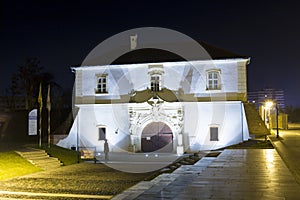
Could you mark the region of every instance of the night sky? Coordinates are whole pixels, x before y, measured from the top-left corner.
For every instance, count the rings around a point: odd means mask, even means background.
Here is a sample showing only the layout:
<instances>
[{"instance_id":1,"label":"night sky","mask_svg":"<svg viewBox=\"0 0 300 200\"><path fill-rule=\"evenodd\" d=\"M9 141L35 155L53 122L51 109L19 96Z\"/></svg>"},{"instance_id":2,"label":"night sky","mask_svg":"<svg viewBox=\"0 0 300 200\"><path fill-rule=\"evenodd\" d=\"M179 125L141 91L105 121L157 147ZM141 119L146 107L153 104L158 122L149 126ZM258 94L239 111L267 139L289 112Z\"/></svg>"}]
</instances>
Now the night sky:
<instances>
[{"instance_id":1,"label":"night sky","mask_svg":"<svg viewBox=\"0 0 300 200\"><path fill-rule=\"evenodd\" d=\"M58 83L66 89L73 87L74 76L71 72L70 67L81 63L90 51L100 43L109 37L126 30L141 27L160 27L172 29L187 35L196 40L203 41L234 52L251 57L251 61L248 67L248 90L251 91L269 87L285 90L286 105L300 106L300 95L299 91L300 81L299 49L300 43L300 4L295 1L263 1L259 0L245 1L200 1L184 1L165 1L161 2L151 1L131 1L127 3L122 1L82 1L78 3L54 1L12 1L0 3L0 50L1 80L0 95L5 95L5 88L9 87L10 77L16 70L18 65L23 64L26 58L35 57L39 59L45 71L52 73Z\"/></svg>"}]
</instances>

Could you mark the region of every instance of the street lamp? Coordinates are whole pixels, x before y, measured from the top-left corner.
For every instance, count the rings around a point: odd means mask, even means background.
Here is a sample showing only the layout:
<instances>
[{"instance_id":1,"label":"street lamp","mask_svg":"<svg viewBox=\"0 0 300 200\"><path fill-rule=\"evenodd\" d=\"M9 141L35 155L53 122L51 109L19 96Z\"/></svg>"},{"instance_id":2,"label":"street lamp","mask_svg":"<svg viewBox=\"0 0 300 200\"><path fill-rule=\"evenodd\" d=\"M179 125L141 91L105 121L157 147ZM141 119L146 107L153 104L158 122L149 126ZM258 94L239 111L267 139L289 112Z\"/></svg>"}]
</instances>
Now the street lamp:
<instances>
[{"instance_id":1,"label":"street lamp","mask_svg":"<svg viewBox=\"0 0 300 200\"><path fill-rule=\"evenodd\" d=\"M265 104L265 111L266 109L265 114L267 116L267 120L266 125L268 126L268 130L269 129L273 128L271 127L270 118L270 111L273 106L273 101L266 101Z\"/></svg>"},{"instance_id":2,"label":"street lamp","mask_svg":"<svg viewBox=\"0 0 300 200\"><path fill-rule=\"evenodd\" d=\"M279 138L279 134L278 123L278 105L279 104L275 103L276 113L276 134L277 132L276 137Z\"/></svg>"},{"instance_id":3,"label":"street lamp","mask_svg":"<svg viewBox=\"0 0 300 200\"><path fill-rule=\"evenodd\" d=\"M273 101L268 101L264 103L266 104L265 105L266 109L270 110L274 105L275 104L276 114L276 137L279 138L279 134L278 121L278 113L279 115L278 109L278 105L275 101L275 103Z\"/></svg>"},{"instance_id":4,"label":"street lamp","mask_svg":"<svg viewBox=\"0 0 300 200\"><path fill-rule=\"evenodd\" d=\"M273 106L274 102L273 104L273 101L267 101L265 104L266 108L269 109Z\"/></svg>"}]
</instances>

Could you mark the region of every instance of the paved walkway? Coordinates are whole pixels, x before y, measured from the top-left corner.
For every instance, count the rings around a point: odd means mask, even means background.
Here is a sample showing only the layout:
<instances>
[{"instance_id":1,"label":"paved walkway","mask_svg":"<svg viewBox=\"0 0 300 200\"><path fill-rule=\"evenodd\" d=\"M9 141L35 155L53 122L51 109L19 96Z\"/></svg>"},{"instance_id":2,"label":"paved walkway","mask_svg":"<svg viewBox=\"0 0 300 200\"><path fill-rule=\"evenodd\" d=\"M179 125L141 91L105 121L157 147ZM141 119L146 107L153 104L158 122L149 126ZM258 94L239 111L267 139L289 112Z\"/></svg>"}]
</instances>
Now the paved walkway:
<instances>
[{"instance_id":1,"label":"paved walkway","mask_svg":"<svg viewBox=\"0 0 300 200\"><path fill-rule=\"evenodd\" d=\"M209 199L265 199L270 199L274 200L281 199L295 200L300 198L300 186L275 149L245 149L243 150L224 150L217 158L210 158L206 157L202 159L193 166L183 166L171 174L164 174L149 182L141 182L133 187L114 197L113 199L136 199L140 200L147 199Z\"/></svg>"},{"instance_id":2,"label":"paved walkway","mask_svg":"<svg viewBox=\"0 0 300 200\"><path fill-rule=\"evenodd\" d=\"M291 127L291 129L287 130L279 130L279 138L276 138L275 133L276 135L276 131L271 131L274 133L268 137L271 141L273 145L279 154L285 162L287 166L293 174L299 184L300 184L300 158L299 160L300 152L300 128L299 126L297 127Z\"/></svg>"},{"instance_id":3,"label":"paved walkway","mask_svg":"<svg viewBox=\"0 0 300 200\"><path fill-rule=\"evenodd\" d=\"M138 153L131 153L125 152L127 153L109 153L109 160L107 161L104 160L103 156L96 156L98 164L99 163L104 163L108 166L114 169L125 172L134 173L141 173L154 171L165 167L173 163L178 159L181 157L173 153Z\"/></svg>"}]
</instances>

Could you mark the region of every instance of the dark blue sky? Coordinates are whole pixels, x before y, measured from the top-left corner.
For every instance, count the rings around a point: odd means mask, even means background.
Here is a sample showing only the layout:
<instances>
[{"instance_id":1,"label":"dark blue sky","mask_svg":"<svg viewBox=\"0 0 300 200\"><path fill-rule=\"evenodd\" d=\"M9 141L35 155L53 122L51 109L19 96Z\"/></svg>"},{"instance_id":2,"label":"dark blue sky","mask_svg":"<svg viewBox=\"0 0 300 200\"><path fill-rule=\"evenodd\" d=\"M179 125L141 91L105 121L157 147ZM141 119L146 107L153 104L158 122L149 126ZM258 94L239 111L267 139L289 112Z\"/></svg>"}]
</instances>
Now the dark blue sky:
<instances>
[{"instance_id":1,"label":"dark blue sky","mask_svg":"<svg viewBox=\"0 0 300 200\"><path fill-rule=\"evenodd\" d=\"M299 49L300 43L300 7L298 1L264 1L254 0L250 1L173 1L166 2L146 1L132 1L128 2L118 1L80 1L79 3L54 1L12 1L0 4L0 49L1 81L0 94L2 95L9 84L12 73L16 71L17 66L23 63L26 57L37 57L46 71L52 73L59 84L65 88L71 88L73 84L73 75L70 70L70 66L80 64L88 53L101 42L110 36L129 29L149 26L169 28L183 33L195 39L199 40L251 57L251 63L248 68L248 87L249 91L269 87L285 90L287 105L295 105L300 106L300 95L298 87L300 86L300 67L299 63L300 53Z\"/></svg>"}]
</instances>

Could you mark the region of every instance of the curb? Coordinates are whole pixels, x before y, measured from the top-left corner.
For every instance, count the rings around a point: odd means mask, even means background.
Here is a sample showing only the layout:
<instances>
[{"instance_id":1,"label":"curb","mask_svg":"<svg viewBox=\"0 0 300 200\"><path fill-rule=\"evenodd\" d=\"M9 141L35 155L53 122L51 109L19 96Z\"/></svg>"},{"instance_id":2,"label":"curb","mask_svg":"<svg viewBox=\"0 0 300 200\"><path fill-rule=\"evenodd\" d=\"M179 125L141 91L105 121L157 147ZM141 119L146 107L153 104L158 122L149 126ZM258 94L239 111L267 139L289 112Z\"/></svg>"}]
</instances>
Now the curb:
<instances>
[{"instance_id":1,"label":"curb","mask_svg":"<svg viewBox=\"0 0 300 200\"><path fill-rule=\"evenodd\" d=\"M270 141L274 148L277 152L287 167L294 177L297 183L300 185L300 175L294 170L293 169L290 165L286 160L283 155L277 147L275 143L270 137L268 134L267 139ZM276 138L276 135L274 135L276 141L280 141L280 135L279 138ZM271 136L273 136L273 134L271 131Z\"/></svg>"}]
</instances>

